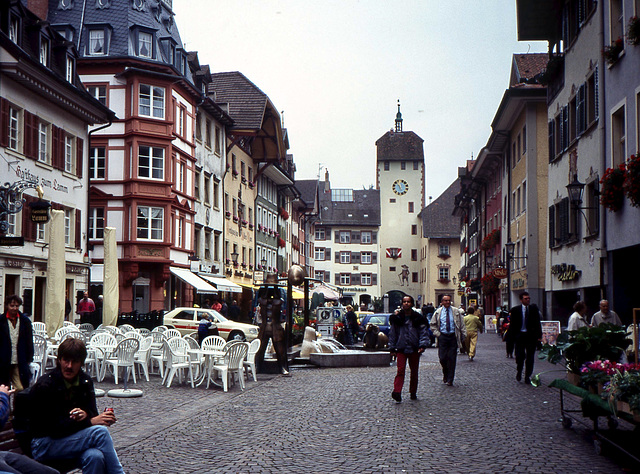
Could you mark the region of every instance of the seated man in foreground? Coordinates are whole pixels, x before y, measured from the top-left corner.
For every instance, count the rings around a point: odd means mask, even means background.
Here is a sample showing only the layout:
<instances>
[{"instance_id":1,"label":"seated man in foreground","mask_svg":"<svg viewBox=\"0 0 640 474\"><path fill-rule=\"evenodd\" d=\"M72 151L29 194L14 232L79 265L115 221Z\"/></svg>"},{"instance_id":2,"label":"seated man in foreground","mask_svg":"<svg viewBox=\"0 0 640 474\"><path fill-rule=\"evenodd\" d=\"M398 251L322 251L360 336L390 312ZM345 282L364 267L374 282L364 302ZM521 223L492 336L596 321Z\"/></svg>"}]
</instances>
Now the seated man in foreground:
<instances>
[{"instance_id":1,"label":"seated man in foreground","mask_svg":"<svg viewBox=\"0 0 640 474\"><path fill-rule=\"evenodd\" d=\"M83 473L124 473L116 453L108 429L116 420L113 411L108 411L98 414L92 379L81 369L87 355L85 344L81 340L70 338L62 342L58 349L57 366L51 373L43 375L31 389L34 412L32 418L32 452L34 459L41 461L64 459L79 459Z\"/></svg>"}]
</instances>

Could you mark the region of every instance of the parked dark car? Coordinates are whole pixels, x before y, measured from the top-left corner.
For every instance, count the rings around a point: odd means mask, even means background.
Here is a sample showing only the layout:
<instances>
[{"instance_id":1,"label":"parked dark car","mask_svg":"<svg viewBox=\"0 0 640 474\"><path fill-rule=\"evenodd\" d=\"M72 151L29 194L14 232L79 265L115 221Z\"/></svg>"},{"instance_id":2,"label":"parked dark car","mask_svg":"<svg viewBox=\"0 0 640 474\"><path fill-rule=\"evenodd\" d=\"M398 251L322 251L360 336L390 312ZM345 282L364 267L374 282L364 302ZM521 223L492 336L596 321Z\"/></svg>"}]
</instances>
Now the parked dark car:
<instances>
[{"instance_id":1,"label":"parked dark car","mask_svg":"<svg viewBox=\"0 0 640 474\"><path fill-rule=\"evenodd\" d=\"M378 313L372 314L365 314L363 318L361 319L359 332L358 336L361 341L363 339L366 327L369 323L377 325L381 331L388 336L390 328L389 324L389 320L390 314Z\"/></svg>"}]
</instances>

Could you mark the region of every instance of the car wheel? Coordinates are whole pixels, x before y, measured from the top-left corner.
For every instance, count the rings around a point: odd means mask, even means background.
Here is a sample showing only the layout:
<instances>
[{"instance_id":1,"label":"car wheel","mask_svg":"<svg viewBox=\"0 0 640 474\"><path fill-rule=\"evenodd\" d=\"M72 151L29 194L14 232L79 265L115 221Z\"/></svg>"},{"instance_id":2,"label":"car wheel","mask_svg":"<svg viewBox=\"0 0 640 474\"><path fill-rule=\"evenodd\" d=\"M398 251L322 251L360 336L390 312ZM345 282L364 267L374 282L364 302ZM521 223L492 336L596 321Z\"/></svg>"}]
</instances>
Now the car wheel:
<instances>
[{"instance_id":1,"label":"car wheel","mask_svg":"<svg viewBox=\"0 0 640 474\"><path fill-rule=\"evenodd\" d=\"M228 340L244 342L246 339L243 333L238 331L234 331L229 334Z\"/></svg>"}]
</instances>

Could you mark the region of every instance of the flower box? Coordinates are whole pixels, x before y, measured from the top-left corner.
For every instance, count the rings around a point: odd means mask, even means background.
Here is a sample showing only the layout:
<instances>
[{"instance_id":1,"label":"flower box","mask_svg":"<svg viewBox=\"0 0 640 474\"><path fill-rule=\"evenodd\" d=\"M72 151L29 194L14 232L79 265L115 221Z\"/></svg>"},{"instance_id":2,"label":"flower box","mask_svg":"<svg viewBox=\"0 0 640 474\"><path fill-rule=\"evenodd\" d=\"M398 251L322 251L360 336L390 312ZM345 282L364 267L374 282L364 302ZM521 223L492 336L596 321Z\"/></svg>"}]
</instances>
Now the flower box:
<instances>
[{"instance_id":1,"label":"flower box","mask_svg":"<svg viewBox=\"0 0 640 474\"><path fill-rule=\"evenodd\" d=\"M241 222L243 226L247 226L248 225L248 221L244 219L242 219Z\"/></svg>"},{"instance_id":2,"label":"flower box","mask_svg":"<svg viewBox=\"0 0 640 474\"><path fill-rule=\"evenodd\" d=\"M624 49L624 44L622 38L618 37L610 46L606 46L603 51L603 54L606 61L611 65L615 63L619 59L620 55Z\"/></svg>"},{"instance_id":3,"label":"flower box","mask_svg":"<svg viewBox=\"0 0 640 474\"><path fill-rule=\"evenodd\" d=\"M238 216L233 216L233 222L237 223L239 220Z\"/></svg>"},{"instance_id":4,"label":"flower box","mask_svg":"<svg viewBox=\"0 0 640 474\"><path fill-rule=\"evenodd\" d=\"M640 207L640 154L631 156L626 164L626 169L625 178L623 184L623 189L632 206L636 207Z\"/></svg>"},{"instance_id":5,"label":"flower box","mask_svg":"<svg viewBox=\"0 0 640 474\"><path fill-rule=\"evenodd\" d=\"M253 182L249 181L248 183L248 187L251 189L253 189L255 186Z\"/></svg>"},{"instance_id":6,"label":"flower box","mask_svg":"<svg viewBox=\"0 0 640 474\"><path fill-rule=\"evenodd\" d=\"M251 223L249 223L248 226L250 230L253 230L254 229L254 225Z\"/></svg>"},{"instance_id":7,"label":"flower box","mask_svg":"<svg viewBox=\"0 0 640 474\"><path fill-rule=\"evenodd\" d=\"M237 170L233 170L232 173L233 176L236 177L240 174L239 173Z\"/></svg>"},{"instance_id":8,"label":"flower box","mask_svg":"<svg viewBox=\"0 0 640 474\"><path fill-rule=\"evenodd\" d=\"M246 184L247 180L245 176L242 176L241 178L241 182L244 184Z\"/></svg>"},{"instance_id":9,"label":"flower box","mask_svg":"<svg viewBox=\"0 0 640 474\"><path fill-rule=\"evenodd\" d=\"M226 211L225 214L225 215L228 220L231 216L231 212L230 211Z\"/></svg>"},{"instance_id":10,"label":"flower box","mask_svg":"<svg viewBox=\"0 0 640 474\"><path fill-rule=\"evenodd\" d=\"M572 372L567 372L567 381L573 385L578 386L580 386L580 375Z\"/></svg>"},{"instance_id":11,"label":"flower box","mask_svg":"<svg viewBox=\"0 0 640 474\"><path fill-rule=\"evenodd\" d=\"M619 211L622 208L624 199L624 192L623 187L626 177L626 168L625 164L621 164L616 168L608 168L605 173L600 182L602 186L601 191L600 203L610 211L615 212Z\"/></svg>"}]
</instances>

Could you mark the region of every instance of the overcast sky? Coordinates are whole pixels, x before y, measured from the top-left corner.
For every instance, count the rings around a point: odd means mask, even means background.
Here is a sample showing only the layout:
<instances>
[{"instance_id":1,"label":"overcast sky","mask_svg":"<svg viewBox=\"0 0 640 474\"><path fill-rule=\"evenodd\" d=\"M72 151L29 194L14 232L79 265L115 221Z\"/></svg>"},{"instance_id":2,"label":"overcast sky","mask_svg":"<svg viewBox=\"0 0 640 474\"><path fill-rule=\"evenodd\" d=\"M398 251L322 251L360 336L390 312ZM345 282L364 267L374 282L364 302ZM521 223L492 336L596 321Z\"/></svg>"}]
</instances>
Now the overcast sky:
<instances>
[{"instance_id":1,"label":"overcast sky","mask_svg":"<svg viewBox=\"0 0 640 474\"><path fill-rule=\"evenodd\" d=\"M486 143L491 131L490 125L508 83L513 53L546 52L546 42L517 42L515 0L223 0L173 0L176 23L187 51L198 51L200 63L210 65L212 72L240 71L270 97L277 109L284 112L284 120L297 169L296 179L315 179L321 166L329 170L332 188L360 188L375 184L376 140L393 127L399 98L406 131L413 131L423 139L427 173L426 195L436 198L456 179L458 167L477 154Z\"/></svg>"}]
</instances>

